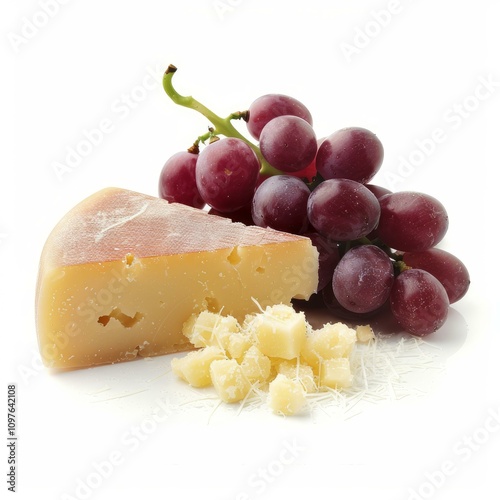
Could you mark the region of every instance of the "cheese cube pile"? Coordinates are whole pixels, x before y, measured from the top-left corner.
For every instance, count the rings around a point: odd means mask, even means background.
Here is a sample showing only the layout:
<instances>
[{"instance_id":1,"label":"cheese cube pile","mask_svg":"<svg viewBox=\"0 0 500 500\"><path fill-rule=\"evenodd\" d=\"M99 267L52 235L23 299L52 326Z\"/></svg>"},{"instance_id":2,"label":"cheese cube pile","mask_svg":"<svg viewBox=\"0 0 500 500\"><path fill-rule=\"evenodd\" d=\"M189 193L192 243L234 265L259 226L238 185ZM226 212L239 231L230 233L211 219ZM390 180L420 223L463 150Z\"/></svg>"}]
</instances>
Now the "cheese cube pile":
<instances>
[{"instance_id":1,"label":"cheese cube pile","mask_svg":"<svg viewBox=\"0 0 500 500\"><path fill-rule=\"evenodd\" d=\"M303 411L307 405L306 394L329 390L341 390L351 386L353 379L349 357L357 341L368 341L373 332L368 325L358 332L341 323L329 323L315 331L307 321L303 312L296 312L290 305L278 304L267 308L259 313L248 315L241 324L233 317L206 311L191 316L184 324L183 333L197 349L180 358L174 358L171 363L174 374L194 387L213 386L219 398L226 403L235 403L248 397L252 390L268 391L268 405L276 414L292 415Z\"/></svg>"}]
</instances>

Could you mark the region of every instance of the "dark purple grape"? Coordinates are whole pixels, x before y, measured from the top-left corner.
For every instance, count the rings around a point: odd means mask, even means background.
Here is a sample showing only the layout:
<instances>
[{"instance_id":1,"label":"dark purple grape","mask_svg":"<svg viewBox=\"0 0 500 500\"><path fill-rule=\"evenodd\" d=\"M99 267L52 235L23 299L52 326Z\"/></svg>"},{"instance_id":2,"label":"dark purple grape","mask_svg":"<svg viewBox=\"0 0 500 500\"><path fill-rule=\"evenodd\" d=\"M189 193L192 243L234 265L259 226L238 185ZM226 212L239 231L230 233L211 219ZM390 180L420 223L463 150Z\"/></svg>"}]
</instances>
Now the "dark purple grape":
<instances>
[{"instance_id":1,"label":"dark purple grape","mask_svg":"<svg viewBox=\"0 0 500 500\"><path fill-rule=\"evenodd\" d=\"M296 172L306 168L314 161L317 151L317 142L315 133L310 124L300 117L285 115L273 119L266 124L261 133L259 145L263 156L270 165L284 172Z\"/></svg>"},{"instance_id":2,"label":"dark purple grape","mask_svg":"<svg viewBox=\"0 0 500 500\"><path fill-rule=\"evenodd\" d=\"M199 191L205 202L213 208L221 212L233 212L240 209L249 203L252 199L259 174L260 164L253 150L242 140L235 138L224 138L210 144L202 150L199 156L196 168L196 183Z\"/></svg>"},{"instance_id":3,"label":"dark purple grape","mask_svg":"<svg viewBox=\"0 0 500 500\"><path fill-rule=\"evenodd\" d=\"M408 252L404 253L403 258L404 263L413 268L422 269L428 272L438 279L444 287L448 295L450 304L454 303L461 299L466 293L470 284L470 275L464 263L452 254L444 250L435 248L433 248L420 252Z\"/></svg>"},{"instance_id":4,"label":"dark purple grape","mask_svg":"<svg viewBox=\"0 0 500 500\"><path fill-rule=\"evenodd\" d=\"M208 211L209 214L230 219L233 222L238 222L248 226L254 225L251 214L251 203L233 212L220 212L213 208Z\"/></svg>"},{"instance_id":5,"label":"dark purple grape","mask_svg":"<svg viewBox=\"0 0 500 500\"><path fill-rule=\"evenodd\" d=\"M196 183L196 166L198 155L185 151L183 152L178 152L168 159L161 171L159 181L159 197L171 202L181 203L196 208L203 208L205 203L198 190Z\"/></svg>"},{"instance_id":6,"label":"dark purple grape","mask_svg":"<svg viewBox=\"0 0 500 500\"><path fill-rule=\"evenodd\" d=\"M362 183L366 183L373 178L381 166L384 155L384 150L382 144L375 134L366 129L357 127L349 127L335 132L324 140L319 149L316 160L317 170L324 179L347 178Z\"/></svg>"},{"instance_id":7,"label":"dark purple grape","mask_svg":"<svg viewBox=\"0 0 500 500\"><path fill-rule=\"evenodd\" d=\"M365 184L365 185L376 197L378 199L387 194L392 194L392 191L384 187L372 184Z\"/></svg>"},{"instance_id":8,"label":"dark purple grape","mask_svg":"<svg viewBox=\"0 0 500 500\"><path fill-rule=\"evenodd\" d=\"M365 186L375 195L377 199L379 199L383 196L387 194L391 194L392 192L390 190L380 186L372 184L366 184ZM377 229L376 227L374 230L370 232L367 236L368 239L374 241L377 237L378 239Z\"/></svg>"},{"instance_id":9,"label":"dark purple grape","mask_svg":"<svg viewBox=\"0 0 500 500\"><path fill-rule=\"evenodd\" d=\"M307 203L310 192L306 184L301 180L295 177L284 175L277 175L264 180L257 189L254 196L252 204L252 218L255 224L262 227L270 227L277 230L298 234L305 232L309 225L307 214Z\"/></svg>"},{"instance_id":10,"label":"dark purple grape","mask_svg":"<svg viewBox=\"0 0 500 500\"><path fill-rule=\"evenodd\" d=\"M449 306L449 300L445 289L439 280L426 271L419 269L410 269L402 272L395 280L390 297L391 309L395 318L405 331L418 336L425 336L438 330L444 323L447 317Z\"/></svg>"},{"instance_id":11,"label":"dark purple grape","mask_svg":"<svg viewBox=\"0 0 500 500\"><path fill-rule=\"evenodd\" d=\"M377 229L377 235L386 245L397 250L414 252L426 250L434 246L442 240L448 228L448 216L444 207L437 199L424 193L404 191L385 195L380 198L381 215Z\"/></svg>"},{"instance_id":12,"label":"dark purple grape","mask_svg":"<svg viewBox=\"0 0 500 500\"><path fill-rule=\"evenodd\" d=\"M378 247L373 245L364 245L350 249L342 258L333 272L332 286L335 297L344 308L350 311L358 313L365 313L373 311L381 307L389 297L394 279L394 269L390 257Z\"/></svg>"},{"instance_id":13,"label":"dark purple grape","mask_svg":"<svg viewBox=\"0 0 500 500\"><path fill-rule=\"evenodd\" d=\"M317 175L316 163L315 158L308 166L301 170L294 172L288 172L288 174L298 177L304 180L308 183L311 183ZM324 138L316 140L318 149L324 139Z\"/></svg>"},{"instance_id":14,"label":"dark purple grape","mask_svg":"<svg viewBox=\"0 0 500 500\"><path fill-rule=\"evenodd\" d=\"M330 242L318 233L306 233L303 235L309 237L319 253L319 278L317 290L318 292L331 283L334 270L340 260L340 256L338 244L334 242Z\"/></svg>"},{"instance_id":15,"label":"dark purple grape","mask_svg":"<svg viewBox=\"0 0 500 500\"><path fill-rule=\"evenodd\" d=\"M334 295L332 286L326 286L321 292L323 304L332 314L339 318L357 323L373 318L386 309L386 304L377 310L366 313L357 313L347 310L342 306Z\"/></svg>"},{"instance_id":16,"label":"dark purple grape","mask_svg":"<svg viewBox=\"0 0 500 500\"><path fill-rule=\"evenodd\" d=\"M292 97L279 94L270 94L259 97L251 104L248 111L249 114L247 122L247 127L250 133L255 139L259 140L261 132L265 125L271 120L279 116L288 115L298 116L306 121L311 125L313 124L311 113L301 102Z\"/></svg>"},{"instance_id":17,"label":"dark purple grape","mask_svg":"<svg viewBox=\"0 0 500 500\"><path fill-rule=\"evenodd\" d=\"M377 225L380 215L380 206L376 197L363 184L347 179L330 179L319 184L310 195L308 203L308 216L311 223L320 234L334 241L346 241L355 240L369 234Z\"/></svg>"}]
</instances>

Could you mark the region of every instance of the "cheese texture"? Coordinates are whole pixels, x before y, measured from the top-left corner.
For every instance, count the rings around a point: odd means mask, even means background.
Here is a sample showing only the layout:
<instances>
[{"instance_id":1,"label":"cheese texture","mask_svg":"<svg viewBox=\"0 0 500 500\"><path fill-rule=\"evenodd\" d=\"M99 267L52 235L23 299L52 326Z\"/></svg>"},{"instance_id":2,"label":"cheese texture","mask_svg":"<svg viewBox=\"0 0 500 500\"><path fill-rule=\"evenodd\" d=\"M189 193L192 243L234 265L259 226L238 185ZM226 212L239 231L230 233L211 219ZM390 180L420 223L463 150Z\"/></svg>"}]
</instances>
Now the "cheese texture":
<instances>
[{"instance_id":1,"label":"cheese texture","mask_svg":"<svg viewBox=\"0 0 500 500\"><path fill-rule=\"evenodd\" d=\"M108 188L94 194L72 209L56 226L46 242L41 257L36 300L36 319L39 347L45 365L58 368L77 368L128 360L141 356L153 356L187 350L193 347L182 331L183 325L191 316L205 310L233 316L239 321L262 306L290 302L291 298L308 298L316 289L318 277L318 253L308 238L257 227L249 227L178 204L170 204L161 199L117 188ZM232 343L236 353L240 340L235 338Z\"/></svg>"},{"instance_id":2,"label":"cheese texture","mask_svg":"<svg viewBox=\"0 0 500 500\"><path fill-rule=\"evenodd\" d=\"M219 398L226 403L244 402L254 394L258 396L267 391L268 406L276 413L282 415L292 415L303 411L307 405L307 396L315 393L350 388L353 382L350 359L357 340L356 331L341 323L327 324L315 331L305 318L303 312L296 312L291 305L277 304L255 313L246 315L245 320L240 325L234 317L206 311L191 317L184 324L183 333L198 350L180 358L174 358L171 363L173 373L194 387L213 386ZM237 350L228 339L239 339Z\"/></svg>"}]
</instances>

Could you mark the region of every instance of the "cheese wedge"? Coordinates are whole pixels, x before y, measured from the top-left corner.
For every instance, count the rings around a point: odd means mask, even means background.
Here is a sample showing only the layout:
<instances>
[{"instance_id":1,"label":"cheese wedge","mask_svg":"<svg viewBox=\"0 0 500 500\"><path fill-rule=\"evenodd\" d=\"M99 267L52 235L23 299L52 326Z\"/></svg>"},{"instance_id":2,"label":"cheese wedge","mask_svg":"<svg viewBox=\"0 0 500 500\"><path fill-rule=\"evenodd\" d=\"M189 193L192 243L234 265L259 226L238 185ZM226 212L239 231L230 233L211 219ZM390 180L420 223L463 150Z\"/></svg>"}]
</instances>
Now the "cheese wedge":
<instances>
[{"instance_id":1,"label":"cheese wedge","mask_svg":"<svg viewBox=\"0 0 500 500\"><path fill-rule=\"evenodd\" d=\"M308 298L316 290L318 278L318 253L308 238L257 227L250 227L179 204L170 204L161 199L118 188L108 188L94 194L72 209L57 225L49 236L41 256L36 299L36 321L39 347L45 366L57 368L78 368L188 350L193 347L182 333L183 325L191 316L205 310L232 315L241 322L246 314L256 312L258 308L280 303L289 303L292 298Z\"/></svg>"}]
</instances>

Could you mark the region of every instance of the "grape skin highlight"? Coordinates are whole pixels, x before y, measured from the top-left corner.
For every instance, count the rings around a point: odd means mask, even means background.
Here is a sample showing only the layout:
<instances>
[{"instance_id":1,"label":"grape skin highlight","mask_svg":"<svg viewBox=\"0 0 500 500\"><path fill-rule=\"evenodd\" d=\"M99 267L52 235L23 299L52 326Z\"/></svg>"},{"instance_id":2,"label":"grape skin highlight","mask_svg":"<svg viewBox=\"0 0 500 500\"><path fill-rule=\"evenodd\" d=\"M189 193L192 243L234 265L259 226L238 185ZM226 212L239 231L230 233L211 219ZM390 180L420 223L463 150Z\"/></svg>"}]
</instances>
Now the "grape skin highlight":
<instances>
[{"instance_id":1,"label":"grape skin highlight","mask_svg":"<svg viewBox=\"0 0 500 500\"><path fill-rule=\"evenodd\" d=\"M255 187L259 176L260 164L253 150L242 140L235 138L223 138L209 145L202 150L199 156L196 168L196 183L199 191L205 202L213 208L221 212L234 212L242 208L252 200Z\"/></svg>"},{"instance_id":2,"label":"grape skin highlight","mask_svg":"<svg viewBox=\"0 0 500 500\"><path fill-rule=\"evenodd\" d=\"M262 227L270 227L277 230L298 234L305 232L309 225L307 215L307 203L310 191L303 181L295 177L284 175L277 175L264 180L257 189L254 195L252 206L252 218L255 224Z\"/></svg>"},{"instance_id":3,"label":"grape skin highlight","mask_svg":"<svg viewBox=\"0 0 500 500\"><path fill-rule=\"evenodd\" d=\"M308 203L308 214L310 222L319 233L335 241L352 241L367 235L376 227L380 216L380 206L376 196L360 183L347 179L329 179L318 185L310 195Z\"/></svg>"},{"instance_id":4,"label":"grape skin highlight","mask_svg":"<svg viewBox=\"0 0 500 500\"><path fill-rule=\"evenodd\" d=\"M341 306L350 311L357 313L366 313L374 311L382 306L389 297L394 279L394 269L391 261L387 254L378 247L373 245L364 245L350 249L342 258L333 273L332 286L334 294Z\"/></svg>"},{"instance_id":5,"label":"grape skin highlight","mask_svg":"<svg viewBox=\"0 0 500 500\"><path fill-rule=\"evenodd\" d=\"M470 276L466 267L462 261L452 254L442 249L433 248L422 252L408 252L404 253L403 258L404 263L413 268L422 269L430 273L438 279L444 287L449 297L450 304L454 303L461 299L466 293L470 284Z\"/></svg>"},{"instance_id":6,"label":"grape skin highlight","mask_svg":"<svg viewBox=\"0 0 500 500\"><path fill-rule=\"evenodd\" d=\"M449 299L445 289L439 280L426 271L419 269L409 269L402 272L395 280L390 297L391 310L395 318L405 331L418 336L423 336L433 333L443 325L448 315Z\"/></svg>"},{"instance_id":7,"label":"grape skin highlight","mask_svg":"<svg viewBox=\"0 0 500 500\"><path fill-rule=\"evenodd\" d=\"M381 211L377 232L378 237L388 246L397 250L414 252L426 250L434 246L442 240L448 228L448 216L444 207L436 198L423 193L407 191L402 191L383 196L379 199Z\"/></svg>"},{"instance_id":8,"label":"grape skin highlight","mask_svg":"<svg viewBox=\"0 0 500 500\"><path fill-rule=\"evenodd\" d=\"M254 139L259 140L261 132L265 125L274 118L284 115L290 115L297 116L303 119L312 126L313 122L311 114L304 104L292 97L280 94L267 94L256 99L250 106L248 110L247 128Z\"/></svg>"},{"instance_id":9,"label":"grape skin highlight","mask_svg":"<svg viewBox=\"0 0 500 500\"><path fill-rule=\"evenodd\" d=\"M382 144L375 134L366 129L358 127L348 127L335 132L326 138L319 148L316 160L317 169L324 179L344 178L353 180L364 184L373 178L380 168L384 157L384 150Z\"/></svg>"},{"instance_id":10,"label":"grape skin highlight","mask_svg":"<svg viewBox=\"0 0 500 500\"><path fill-rule=\"evenodd\" d=\"M278 169L284 172L296 172L306 168L314 161L317 151L317 142L315 133L311 126L303 119L295 116L285 115L273 119L266 124L261 133L259 144L262 154L269 164Z\"/></svg>"},{"instance_id":11,"label":"grape skin highlight","mask_svg":"<svg viewBox=\"0 0 500 500\"><path fill-rule=\"evenodd\" d=\"M196 183L196 166L198 155L183 151L175 154L167 160L160 174L158 189L159 193L159 197L171 202L181 203L196 208L202 208L206 205L198 190Z\"/></svg>"}]
</instances>

